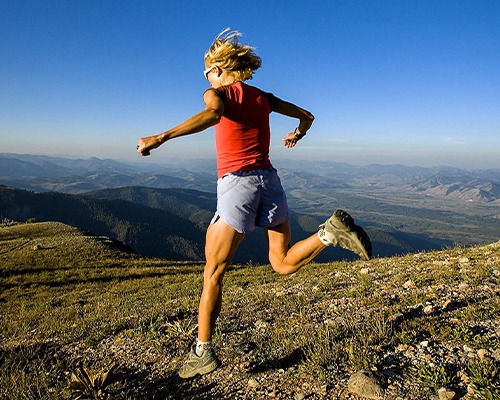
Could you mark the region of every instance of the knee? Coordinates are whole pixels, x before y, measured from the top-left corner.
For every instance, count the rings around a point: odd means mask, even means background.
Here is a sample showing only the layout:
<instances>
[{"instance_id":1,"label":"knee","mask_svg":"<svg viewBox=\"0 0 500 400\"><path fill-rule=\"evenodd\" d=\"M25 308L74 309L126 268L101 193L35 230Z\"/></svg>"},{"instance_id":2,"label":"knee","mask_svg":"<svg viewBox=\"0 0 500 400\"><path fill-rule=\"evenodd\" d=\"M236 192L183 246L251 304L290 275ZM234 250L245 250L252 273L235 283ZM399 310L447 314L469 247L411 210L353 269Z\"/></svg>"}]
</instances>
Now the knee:
<instances>
[{"instance_id":1,"label":"knee","mask_svg":"<svg viewBox=\"0 0 500 400\"><path fill-rule=\"evenodd\" d=\"M274 271L283 276L292 274L295 270L289 266L285 264L281 263L272 262L271 265Z\"/></svg>"},{"instance_id":2,"label":"knee","mask_svg":"<svg viewBox=\"0 0 500 400\"><path fill-rule=\"evenodd\" d=\"M204 275L204 286L218 286L222 284L223 278L225 274L226 268L223 266L218 265L216 266L211 266L213 267L207 265L205 268Z\"/></svg>"}]
</instances>

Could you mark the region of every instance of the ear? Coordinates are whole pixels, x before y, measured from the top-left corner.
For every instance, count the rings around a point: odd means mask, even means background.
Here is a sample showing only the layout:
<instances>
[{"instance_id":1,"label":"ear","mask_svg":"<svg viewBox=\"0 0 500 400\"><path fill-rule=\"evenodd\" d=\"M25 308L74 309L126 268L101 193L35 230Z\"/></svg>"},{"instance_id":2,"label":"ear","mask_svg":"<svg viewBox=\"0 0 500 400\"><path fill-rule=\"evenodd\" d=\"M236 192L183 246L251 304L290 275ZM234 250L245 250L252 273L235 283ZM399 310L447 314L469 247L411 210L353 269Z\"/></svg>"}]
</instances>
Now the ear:
<instances>
[{"instance_id":1,"label":"ear","mask_svg":"<svg viewBox=\"0 0 500 400\"><path fill-rule=\"evenodd\" d=\"M215 72L219 78L221 76L223 72L222 68L221 68L218 66L214 66L215 70Z\"/></svg>"}]
</instances>

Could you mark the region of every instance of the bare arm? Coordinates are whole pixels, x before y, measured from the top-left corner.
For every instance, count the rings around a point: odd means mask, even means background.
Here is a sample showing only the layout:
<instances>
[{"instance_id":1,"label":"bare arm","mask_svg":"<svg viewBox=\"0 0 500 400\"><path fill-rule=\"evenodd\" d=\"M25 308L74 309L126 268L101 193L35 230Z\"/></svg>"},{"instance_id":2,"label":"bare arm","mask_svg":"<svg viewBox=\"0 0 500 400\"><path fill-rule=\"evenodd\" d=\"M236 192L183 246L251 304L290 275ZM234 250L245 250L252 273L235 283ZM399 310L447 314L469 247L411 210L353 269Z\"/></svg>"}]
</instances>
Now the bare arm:
<instances>
[{"instance_id":1,"label":"bare arm","mask_svg":"<svg viewBox=\"0 0 500 400\"><path fill-rule=\"evenodd\" d=\"M299 124L297 128L301 135L299 137L294 133L290 133L283 139L285 146L291 148L295 146L297 142L300 138L304 136L311 126L314 120L314 116L308 111L299 107L292 103L279 99L278 98L278 102L274 105L273 111L281 114L287 116L299 119Z\"/></svg>"},{"instance_id":2,"label":"bare arm","mask_svg":"<svg viewBox=\"0 0 500 400\"><path fill-rule=\"evenodd\" d=\"M189 118L185 121L173 128L157 135L140 138L137 151L141 155L146 156L150 154L150 151L158 147L167 141L174 138L200 132L218 123L224 111L224 106L222 101L213 90L207 90L204 94L205 109Z\"/></svg>"}]
</instances>

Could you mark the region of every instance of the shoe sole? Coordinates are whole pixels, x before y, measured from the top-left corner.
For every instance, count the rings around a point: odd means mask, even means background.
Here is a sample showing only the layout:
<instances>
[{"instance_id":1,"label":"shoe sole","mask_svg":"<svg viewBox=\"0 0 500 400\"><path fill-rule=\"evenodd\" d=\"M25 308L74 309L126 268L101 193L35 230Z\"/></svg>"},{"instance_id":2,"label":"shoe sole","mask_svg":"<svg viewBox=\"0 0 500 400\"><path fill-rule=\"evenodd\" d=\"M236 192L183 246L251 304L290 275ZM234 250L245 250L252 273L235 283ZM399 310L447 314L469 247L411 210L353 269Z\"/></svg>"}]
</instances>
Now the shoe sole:
<instances>
[{"instance_id":1,"label":"shoe sole","mask_svg":"<svg viewBox=\"0 0 500 400\"><path fill-rule=\"evenodd\" d=\"M355 224L353 218L346 212L342 210L336 210L330 219L326 222L325 227L326 229L331 231L339 240L340 246L346 249L354 252L366 260L370 260L371 256L371 243L368 235L361 227Z\"/></svg>"}]
</instances>

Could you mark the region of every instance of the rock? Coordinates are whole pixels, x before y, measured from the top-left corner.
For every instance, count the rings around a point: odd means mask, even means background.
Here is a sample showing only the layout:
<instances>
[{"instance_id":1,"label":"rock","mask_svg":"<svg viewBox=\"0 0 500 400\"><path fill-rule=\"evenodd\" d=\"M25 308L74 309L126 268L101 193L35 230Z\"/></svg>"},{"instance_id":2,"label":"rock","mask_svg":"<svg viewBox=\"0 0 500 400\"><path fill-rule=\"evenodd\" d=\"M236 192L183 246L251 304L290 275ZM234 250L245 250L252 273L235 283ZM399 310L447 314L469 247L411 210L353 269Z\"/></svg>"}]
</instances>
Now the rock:
<instances>
[{"instance_id":1,"label":"rock","mask_svg":"<svg viewBox=\"0 0 500 400\"><path fill-rule=\"evenodd\" d=\"M462 371L458 371L457 373L457 377L461 380L461 382L467 383L470 382L470 378L467 376L466 372Z\"/></svg>"},{"instance_id":2,"label":"rock","mask_svg":"<svg viewBox=\"0 0 500 400\"><path fill-rule=\"evenodd\" d=\"M426 305L423 310L424 314L431 314L436 312L437 308L435 306L431 305Z\"/></svg>"},{"instance_id":3,"label":"rock","mask_svg":"<svg viewBox=\"0 0 500 400\"><path fill-rule=\"evenodd\" d=\"M448 299L444 302L444 303L442 307L442 309L446 311L450 309L453 303L452 300Z\"/></svg>"},{"instance_id":4,"label":"rock","mask_svg":"<svg viewBox=\"0 0 500 400\"><path fill-rule=\"evenodd\" d=\"M456 393L452 391L448 391L446 388L442 388L438 390L438 392L439 400L452 400L455 398L456 394Z\"/></svg>"},{"instance_id":5,"label":"rock","mask_svg":"<svg viewBox=\"0 0 500 400\"><path fill-rule=\"evenodd\" d=\"M411 280L406 281L403 285L403 288L407 289L411 289L416 287L414 282Z\"/></svg>"},{"instance_id":6,"label":"rock","mask_svg":"<svg viewBox=\"0 0 500 400\"><path fill-rule=\"evenodd\" d=\"M407 350L409 346L406 344L401 344L396 347L396 353L401 352L403 352L407 351Z\"/></svg>"},{"instance_id":7,"label":"rock","mask_svg":"<svg viewBox=\"0 0 500 400\"><path fill-rule=\"evenodd\" d=\"M500 348L495 350L491 353L491 357L497 361L500 361Z\"/></svg>"},{"instance_id":8,"label":"rock","mask_svg":"<svg viewBox=\"0 0 500 400\"><path fill-rule=\"evenodd\" d=\"M255 380L256 379L250 378L247 385L248 387L256 389L256 388L260 387L260 384Z\"/></svg>"},{"instance_id":9,"label":"rock","mask_svg":"<svg viewBox=\"0 0 500 400\"><path fill-rule=\"evenodd\" d=\"M384 391L380 384L378 379L376 375L371 371L359 371L351 376L348 382L348 390L352 393L368 399L384 399Z\"/></svg>"},{"instance_id":10,"label":"rock","mask_svg":"<svg viewBox=\"0 0 500 400\"><path fill-rule=\"evenodd\" d=\"M487 356L488 352L486 349L479 349L477 352L477 354L480 360L483 361L484 361L486 356Z\"/></svg>"},{"instance_id":11,"label":"rock","mask_svg":"<svg viewBox=\"0 0 500 400\"><path fill-rule=\"evenodd\" d=\"M262 320L258 320L255 322L255 326L258 330L259 329L265 330L268 326L268 323Z\"/></svg>"}]
</instances>

